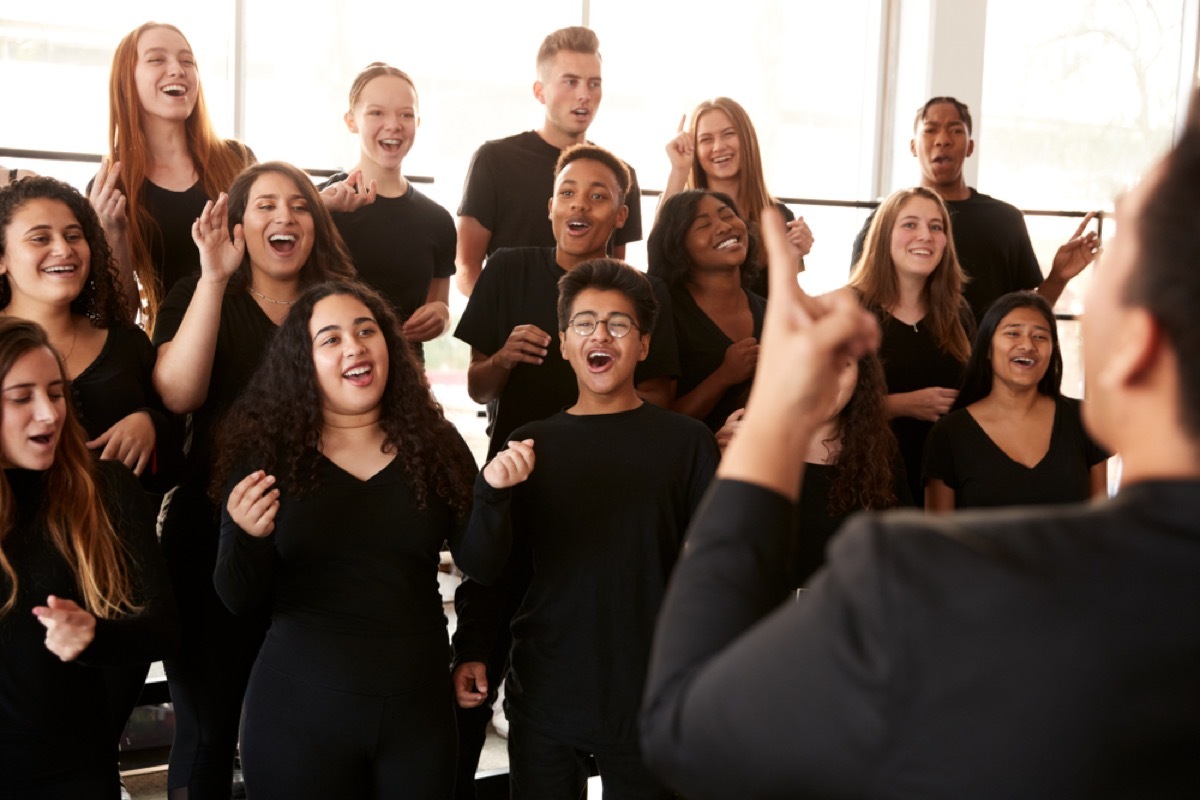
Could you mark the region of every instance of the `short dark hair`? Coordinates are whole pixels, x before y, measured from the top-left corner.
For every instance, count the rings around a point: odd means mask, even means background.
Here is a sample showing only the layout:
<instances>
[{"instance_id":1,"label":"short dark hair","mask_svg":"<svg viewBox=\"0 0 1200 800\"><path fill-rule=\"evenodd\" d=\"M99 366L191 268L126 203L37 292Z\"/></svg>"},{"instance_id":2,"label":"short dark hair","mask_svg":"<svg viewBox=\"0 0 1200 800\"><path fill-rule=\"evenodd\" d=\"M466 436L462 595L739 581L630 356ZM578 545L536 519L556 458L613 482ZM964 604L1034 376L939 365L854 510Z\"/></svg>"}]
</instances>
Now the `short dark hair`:
<instances>
[{"instance_id":1,"label":"short dark hair","mask_svg":"<svg viewBox=\"0 0 1200 800\"><path fill-rule=\"evenodd\" d=\"M1137 223L1139 262L1125 285L1125 299L1130 305L1146 309L1162 328L1177 356L1181 423L1192 436L1200 439L1200 326L1194 321L1200 302L1200 238L1196 233L1200 228L1200 89L1193 94L1185 130L1174 147L1164 160L1140 213Z\"/></svg>"},{"instance_id":2,"label":"short dark hair","mask_svg":"<svg viewBox=\"0 0 1200 800\"><path fill-rule=\"evenodd\" d=\"M631 174L627 165L610 151L604 148L588 143L580 143L567 148L562 151L555 165L554 176L556 181L561 172L572 162L583 159L588 159L596 161L606 166L613 172L618 184L620 194L619 201L623 205L631 185Z\"/></svg>"},{"instance_id":3,"label":"short dark hair","mask_svg":"<svg viewBox=\"0 0 1200 800\"><path fill-rule=\"evenodd\" d=\"M586 261L571 270L559 279L559 296L557 308L559 331L567 330L574 301L581 292L588 289L621 292L634 306L636 322L642 336L652 332L658 313L658 302L651 282L644 274L621 260L610 258L599 258Z\"/></svg>"},{"instance_id":4,"label":"short dark hair","mask_svg":"<svg viewBox=\"0 0 1200 800\"><path fill-rule=\"evenodd\" d=\"M973 122L968 105L951 96L938 96L930 99L918 109L914 122L914 132L924 120L930 108L935 105L942 104L949 104L954 106L967 129L969 137L972 133Z\"/></svg>"},{"instance_id":5,"label":"short dark hair","mask_svg":"<svg viewBox=\"0 0 1200 800\"><path fill-rule=\"evenodd\" d=\"M1042 295L1031 291L1018 291L1003 295L992 304L984 315L976 332L970 357L966 365L961 389L953 408L963 408L988 396L992 392L994 374L992 366L991 351L992 340L1003 319L1014 310L1022 308L1031 308L1039 312L1045 319L1051 335L1052 349L1050 362L1044 375L1037 385L1038 393L1056 398L1060 395L1063 370L1063 364L1055 316L1051 305Z\"/></svg>"},{"instance_id":6,"label":"short dark hair","mask_svg":"<svg viewBox=\"0 0 1200 800\"><path fill-rule=\"evenodd\" d=\"M712 196L730 208L747 227L746 256L740 269L744 286L758 275L759 252L758 238L749 221L739 210L732 198L721 192L705 189L692 189L678 192L662 203L647 242L647 273L674 287L684 284L693 265L686 246L687 235L695 218L700 201L707 196Z\"/></svg>"}]
</instances>

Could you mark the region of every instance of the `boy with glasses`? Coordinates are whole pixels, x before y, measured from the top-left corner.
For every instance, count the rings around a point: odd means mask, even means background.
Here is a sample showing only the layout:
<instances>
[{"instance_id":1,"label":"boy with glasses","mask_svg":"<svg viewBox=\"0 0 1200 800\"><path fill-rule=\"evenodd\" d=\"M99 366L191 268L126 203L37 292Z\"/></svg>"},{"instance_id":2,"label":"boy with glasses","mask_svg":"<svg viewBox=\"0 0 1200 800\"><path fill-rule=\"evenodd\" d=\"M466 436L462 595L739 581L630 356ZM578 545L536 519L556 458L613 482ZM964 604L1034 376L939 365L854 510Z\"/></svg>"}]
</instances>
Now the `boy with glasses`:
<instances>
[{"instance_id":1,"label":"boy with glasses","mask_svg":"<svg viewBox=\"0 0 1200 800\"><path fill-rule=\"evenodd\" d=\"M512 431L523 424L549 417L575 402L578 394L575 374L552 341L551 332L558 330L556 315L559 279L587 261L605 256L610 237L626 223L630 174L624 163L612 153L595 145L582 144L566 149L559 158L548 209L556 246L500 249L491 257L467 305L454 335L472 347L467 390L476 403L495 403L487 457L491 458L506 444ZM508 622L524 594L527 575L507 574L488 588L468 579L456 590L457 625L453 640L455 677L485 692L501 683L509 650ZM637 389L648 399L665 406L670 392L670 381L679 374L678 359L670 313L661 314L653 332L654 346L636 371ZM491 715L489 703L459 711L459 798L474 797L473 779ZM467 675L457 666L465 662L487 663L489 674ZM659 305L669 308L669 295L663 282L654 281Z\"/></svg>"},{"instance_id":2,"label":"boy with glasses","mask_svg":"<svg viewBox=\"0 0 1200 800\"><path fill-rule=\"evenodd\" d=\"M702 423L642 401L634 384L635 369L649 353L657 305L649 279L634 269L613 259L596 259L580 265L559 280L558 349L576 377L579 399L562 413L517 428L506 448L487 464L479 477L468 536L488 539L495 552L494 571L473 576L485 582L499 573L511 552L514 565L525 564L532 579L512 623L511 669L506 685L511 786L513 798L579 797L587 779L586 757L595 755L607 797L664 798L672 796L643 767L635 728L655 618L689 522L720 458L712 435ZM460 705L483 704L486 693L456 681ZM464 663L462 673L482 672L483 663Z\"/></svg>"}]
</instances>

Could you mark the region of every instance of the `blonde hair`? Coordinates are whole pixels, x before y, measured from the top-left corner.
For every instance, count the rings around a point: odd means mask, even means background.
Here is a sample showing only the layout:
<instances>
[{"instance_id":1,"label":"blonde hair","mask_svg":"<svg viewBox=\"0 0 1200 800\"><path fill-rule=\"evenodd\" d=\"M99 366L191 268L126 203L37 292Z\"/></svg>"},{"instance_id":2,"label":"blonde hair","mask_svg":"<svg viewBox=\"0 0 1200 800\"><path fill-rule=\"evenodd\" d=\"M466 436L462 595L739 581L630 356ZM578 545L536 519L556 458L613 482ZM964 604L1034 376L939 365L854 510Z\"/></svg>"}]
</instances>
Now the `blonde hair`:
<instances>
[{"instance_id":1,"label":"blonde hair","mask_svg":"<svg viewBox=\"0 0 1200 800\"><path fill-rule=\"evenodd\" d=\"M146 22L122 38L115 51L110 75L109 92L110 112L108 134L109 157L122 165L117 185L126 198L129 249L133 269L141 286L143 297L143 311L147 332L152 331L157 309L165 289L151 262L149 244L157 224L143 203L143 188L149 164L149 142L141 123L142 109L137 90L135 74L138 62L138 42L145 32L159 28L174 31L187 41L181 30L170 24ZM195 107L185 122L187 146L204 192L209 198L214 198L227 189L239 172L254 159L241 143L217 137L208 114L202 87L197 79Z\"/></svg>"},{"instance_id":2,"label":"blonde hair","mask_svg":"<svg viewBox=\"0 0 1200 800\"><path fill-rule=\"evenodd\" d=\"M85 446L86 436L68 401L53 464L47 471L46 486L41 507L37 510L38 524L43 525L52 544L67 562L76 580L84 608L97 617L110 619L139 609L134 600L126 553L117 536L98 487L93 455ZM32 321L3 316L0 320L0 379L7 375L17 360L28 352L44 347L54 356L65 383L67 376L62 360L51 346L44 330ZM0 544L11 533L17 518L17 506L21 499L16 497L6 475L0 474ZM16 604L19 577L0 546L0 570L10 587L0 610L0 618L10 612Z\"/></svg>"},{"instance_id":3,"label":"blonde hair","mask_svg":"<svg viewBox=\"0 0 1200 800\"><path fill-rule=\"evenodd\" d=\"M913 198L924 198L936 203L944 225L946 244L940 260L925 282L923 294L927 307L927 323L939 348L965 364L970 355L970 343L963 320L969 318L970 311L962 293L966 278L957 258L948 209L938 194L924 187L915 187L894 192L878 208L867 232L862 254L852 271L849 284L859 291L865 306L887 316L900 298L899 280L891 252L892 233L903 207Z\"/></svg>"},{"instance_id":4,"label":"blonde hair","mask_svg":"<svg viewBox=\"0 0 1200 800\"><path fill-rule=\"evenodd\" d=\"M599 39L595 32L589 28L582 26L571 26L554 31L545 38L539 48L536 61L536 68L539 76L543 76L547 65L562 51L572 52L599 56Z\"/></svg>"}]
</instances>

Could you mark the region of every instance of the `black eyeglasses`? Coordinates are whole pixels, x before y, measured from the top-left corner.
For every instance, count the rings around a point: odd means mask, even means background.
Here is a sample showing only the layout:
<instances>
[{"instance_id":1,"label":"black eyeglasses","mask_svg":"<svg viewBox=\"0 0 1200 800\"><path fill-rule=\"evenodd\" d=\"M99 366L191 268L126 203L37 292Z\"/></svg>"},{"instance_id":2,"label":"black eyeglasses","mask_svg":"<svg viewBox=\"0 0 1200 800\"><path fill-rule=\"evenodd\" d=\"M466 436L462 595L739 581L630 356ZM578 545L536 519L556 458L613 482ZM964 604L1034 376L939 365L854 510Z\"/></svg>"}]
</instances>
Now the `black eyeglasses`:
<instances>
[{"instance_id":1,"label":"black eyeglasses","mask_svg":"<svg viewBox=\"0 0 1200 800\"><path fill-rule=\"evenodd\" d=\"M629 334L632 329L638 328L630 316L619 312L611 314L605 319L598 319L594 313L582 312L574 316L567 324L577 335L585 337L592 335L599 324L604 324L609 334L615 339L620 339Z\"/></svg>"}]
</instances>

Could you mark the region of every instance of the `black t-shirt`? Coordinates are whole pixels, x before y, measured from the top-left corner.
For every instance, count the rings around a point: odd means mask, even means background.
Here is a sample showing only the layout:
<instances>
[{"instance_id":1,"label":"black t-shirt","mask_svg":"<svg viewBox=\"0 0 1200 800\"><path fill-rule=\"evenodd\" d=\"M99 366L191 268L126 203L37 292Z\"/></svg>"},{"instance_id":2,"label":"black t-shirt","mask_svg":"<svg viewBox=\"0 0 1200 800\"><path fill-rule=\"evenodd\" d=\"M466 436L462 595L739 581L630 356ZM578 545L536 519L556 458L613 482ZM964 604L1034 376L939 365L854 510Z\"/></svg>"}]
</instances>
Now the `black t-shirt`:
<instances>
[{"instance_id":1,"label":"black t-shirt","mask_svg":"<svg viewBox=\"0 0 1200 800\"><path fill-rule=\"evenodd\" d=\"M162 292L160 297L164 298L182 277L200 273L199 251L192 239L191 228L209 200L199 182L183 192L171 191L158 186L147 179L144 183L142 196L145 207L156 224L149 232L149 247L150 261L161 282Z\"/></svg>"},{"instance_id":2,"label":"black t-shirt","mask_svg":"<svg viewBox=\"0 0 1200 800\"><path fill-rule=\"evenodd\" d=\"M462 200L457 215L473 217L491 232L487 256L491 257L498 249L509 247L554 246L555 241L548 215L548 203L553 194L554 168L562 151L544 140L536 131L526 131L512 136L484 143L474 154L466 175ZM634 170L630 167L631 185L625 200L629 212L625 224L614 232L610 245L620 245L642 239L640 192Z\"/></svg>"},{"instance_id":3,"label":"black t-shirt","mask_svg":"<svg viewBox=\"0 0 1200 800\"><path fill-rule=\"evenodd\" d=\"M888 394L904 393L931 387L957 389L960 385L964 364L951 355L939 349L928 326L922 322L912 325L901 322L890 316L884 315L881 322L882 338L879 354L884 368ZM898 441L912 496L918 508L925 506L921 478L925 440L934 423L907 417L897 417L890 422Z\"/></svg>"},{"instance_id":4,"label":"black t-shirt","mask_svg":"<svg viewBox=\"0 0 1200 800\"><path fill-rule=\"evenodd\" d=\"M710 432L695 420L645 403L632 411L600 415L561 414L519 428L517 436L536 439L537 463L528 480L508 490L492 490L480 476L468 536L493 536L499 561L504 562L510 542L514 559L528 559L532 565L532 580L513 623L512 667L506 688L506 709L510 718L584 748L631 744L636 738L636 723L656 615L691 518L714 473L720 455Z\"/></svg>"},{"instance_id":5,"label":"black t-shirt","mask_svg":"<svg viewBox=\"0 0 1200 800\"><path fill-rule=\"evenodd\" d=\"M376 290L392 303L402 322L424 303L433 278L450 278L455 272L456 233L453 220L448 212L409 183L409 190L400 197L377 197L373 203L348 213L335 212L332 217L350 252L359 278ZM320 188L348 177L343 173L328 179Z\"/></svg>"},{"instance_id":6,"label":"black t-shirt","mask_svg":"<svg viewBox=\"0 0 1200 800\"><path fill-rule=\"evenodd\" d=\"M951 229L959 262L969 279L962 292L978 322L992 303L1002 295L1015 291L1035 289L1042 283L1043 277L1021 212L1013 206L978 192L972 188L968 200L946 201L951 218ZM872 211L854 242L852 265L861 256L866 234L874 217Z\"/></svg>"},{"instance_id":7,"label":"black t-shirt","mask_svg":"<svg viewBox=\"0 0 1200 800\"><path fill-rule=\"evenodd\" d=\"M491 258L467 304L454 335L485 356L490 356L502 348L514 327L524 324L535 325L552 337L545 360L541 365L522 363L514 367L498 400L489 443L488 458L502 449L514 429L523 424L548 417L573 404L578 396L578 384L570 364L562 358L558 342L557 305L559 279L567 273L555 262L555 248L526 248L503 249ZM635 375L638 382L660 377L678 376L678 358L671 316L669 295L664 283L651 277L660 308L647 359L639 364Z\"/></svg>"},{"instance_id":8,"label":"black t-shirt","mask_svg":"<svg viewBox=\"0 0 1200 800\"><path fill-rule=\"evenodd\" d=\"M177 477L182 461L182 424L166 410L153 385L152 375L156 357L154 348L143 331L133 326L114 325L109 328L100 353L71 383L72 394L80 420L90 440L96 438L130 414L140 411L148 412L154 424L156 436L154 458L142 474L142 483L148 490L164 493Z\"/></svg>"},{"instance_id":9,"label":"black t-shirt","mask_svg":"<svg viewBox=\"0 0 1200 800\"><path fill-rule=\"evenodd\" d=\"M729 347L734 343L698 305L685 285L671 288L672 313L680 366L680 373L675 396L683 397L719 368ZM729 388L703 420L712 431L718 431L732 412L745 406L753 377L739 384ZM766 300L749 291L745 291L753 321L753 337L761 339Z\"/></svg>"},{"instance_id":10,"label":"black t-shirt","mask_svg":"<svg viewBox=\"0 0 1200 800\"><path fill-rule=\"evenodd\" d=\"M1049 449L1040 462L1031 468L1012 460L988 435L965 407L943 417L933 426L925 446L924 480L938 479L954 490L956 509L1019 505L1052 504L1087 501L1091 494L1089 469L1109 457L1087 434L1082 423L1080 402L1074 398L1057 397Z\"/></svg>"}]
</instances>

